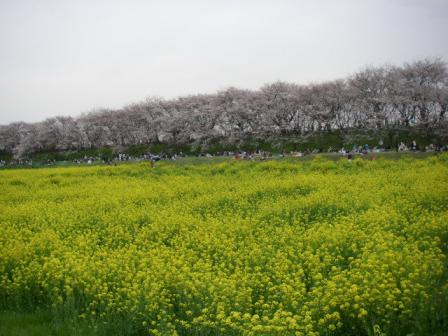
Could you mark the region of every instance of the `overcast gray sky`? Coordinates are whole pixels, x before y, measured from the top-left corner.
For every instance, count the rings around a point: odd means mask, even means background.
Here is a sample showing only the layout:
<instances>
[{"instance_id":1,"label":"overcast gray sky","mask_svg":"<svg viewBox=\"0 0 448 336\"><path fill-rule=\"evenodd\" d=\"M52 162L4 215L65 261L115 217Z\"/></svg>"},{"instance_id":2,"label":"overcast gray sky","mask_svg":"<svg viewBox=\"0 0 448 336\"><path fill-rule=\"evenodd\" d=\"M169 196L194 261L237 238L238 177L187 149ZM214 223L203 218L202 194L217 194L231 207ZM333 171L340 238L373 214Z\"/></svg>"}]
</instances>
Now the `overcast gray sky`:
<instances>
[{"instance_id":1,"label":"overcast gray sky","mask_svg":"<svg viewBox=\"0 0 448 336\"><path fill-rule=\"evenodd\" d=\"M388 63L399 64L426 57L448 57L448 0L208 0L170 1L104 0L68 1L60 0L0 0L0 125L15 121L38 121L56 115L76 115L100 107L118 108L149 96L159 96L167 98L196 93L210 93L231 86L255 89L268 82L279 80L301 83L334 79L345 76L366 66Z\"/></svg>"}]
</instances>

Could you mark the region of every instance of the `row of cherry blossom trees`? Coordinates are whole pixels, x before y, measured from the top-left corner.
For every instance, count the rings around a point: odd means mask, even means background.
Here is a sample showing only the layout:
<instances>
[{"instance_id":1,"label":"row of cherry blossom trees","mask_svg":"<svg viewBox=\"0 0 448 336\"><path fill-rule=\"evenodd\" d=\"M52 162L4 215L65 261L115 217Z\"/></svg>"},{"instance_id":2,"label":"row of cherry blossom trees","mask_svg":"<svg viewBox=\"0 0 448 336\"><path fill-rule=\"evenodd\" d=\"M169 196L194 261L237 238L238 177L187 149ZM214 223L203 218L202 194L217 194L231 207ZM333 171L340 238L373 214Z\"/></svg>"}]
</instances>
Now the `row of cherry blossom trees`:
<instances>
[{"instance_id":1,"label":"row of cherry blossom trees","mask_svg":"<svg viewBox=\"0 0 448 336\"><path fill-rule=\"evenodd\" d=\"M323 131L360 129L378 131L389 129L403 129L416 128L429 130L438 129L448 129L448 72L446 63L440 59L432 60L427 59L400 66L387 66L367 68L344 79L306 85L281 82L266 84L258 90L245 90L232 87L214 94L198 94L170 100L150 98L117 110L104 109L96 110L78 117L54 117L38 123L19 122L0 126L0 151L13 153L16 158L40 151L60 151L107 147L127 147L138 144L171 143L186 144L214 139L236 139L249 136L297 136Z\"/></svg>"}]
</instances>

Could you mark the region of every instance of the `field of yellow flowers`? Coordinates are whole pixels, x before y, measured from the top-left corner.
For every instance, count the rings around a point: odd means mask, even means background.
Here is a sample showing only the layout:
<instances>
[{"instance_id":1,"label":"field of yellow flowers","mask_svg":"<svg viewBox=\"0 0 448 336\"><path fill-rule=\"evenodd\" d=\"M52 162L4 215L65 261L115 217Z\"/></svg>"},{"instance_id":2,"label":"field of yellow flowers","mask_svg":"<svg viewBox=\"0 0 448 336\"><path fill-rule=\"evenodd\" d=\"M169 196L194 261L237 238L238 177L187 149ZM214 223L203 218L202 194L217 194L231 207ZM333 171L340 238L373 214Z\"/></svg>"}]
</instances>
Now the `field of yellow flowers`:
<instances>
[{"instance_id":1,"label":"field of yellow flowers","mask_svg":"<svg viewBox=\"0 0 448 336\"><path fill-rule=\"evenodd\" d=\"M280 161L258 162L161 163L151 170L148 163L111 166L0 170L0 308L8 310L49 310L53 316L89 324L109 335L444 335L448 329L448 155L423 159L330 161L317 158L309 162Z\"/></svg>"}]
</instances>

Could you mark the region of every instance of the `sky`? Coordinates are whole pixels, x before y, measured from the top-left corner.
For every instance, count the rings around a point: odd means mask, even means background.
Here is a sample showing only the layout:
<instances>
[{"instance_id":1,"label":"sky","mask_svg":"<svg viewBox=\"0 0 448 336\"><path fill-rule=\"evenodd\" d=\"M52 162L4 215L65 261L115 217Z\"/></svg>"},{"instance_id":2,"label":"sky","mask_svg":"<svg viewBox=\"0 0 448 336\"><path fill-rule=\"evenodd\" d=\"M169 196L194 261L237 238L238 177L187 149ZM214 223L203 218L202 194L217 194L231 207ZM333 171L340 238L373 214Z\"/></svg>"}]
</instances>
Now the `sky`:
<instances>
[{"instance_id":1,"label":"sky","mask_svg":"<svg viewBox=\"0 0 448 336\"><path fill-rule=\"evenodd\" d=\"M391 64L399 65L424 58L441 58L448 61L448 0L182 0L77 0L0 0L0 125L16 121L34 122L57 116L75 116L100 108L118 108L155 96L169 99L184 95L215 92L231 86L248 89L256 89L267 83L279 80L304 84L345 77L368 66Z\"/></svg>"}]
</instances>

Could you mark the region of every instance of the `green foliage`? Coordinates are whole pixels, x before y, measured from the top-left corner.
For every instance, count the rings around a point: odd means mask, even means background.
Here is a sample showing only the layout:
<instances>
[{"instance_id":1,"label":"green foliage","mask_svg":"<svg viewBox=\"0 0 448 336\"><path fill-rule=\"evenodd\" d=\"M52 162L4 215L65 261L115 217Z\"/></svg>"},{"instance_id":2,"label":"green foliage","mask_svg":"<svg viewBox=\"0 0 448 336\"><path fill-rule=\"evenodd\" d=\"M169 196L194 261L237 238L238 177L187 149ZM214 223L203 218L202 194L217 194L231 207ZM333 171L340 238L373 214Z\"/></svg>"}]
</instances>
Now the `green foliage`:
<instances>
[{"instance_id":1,"label":"green foliage","mask_svg":"<svg viewBox=\"0 0 448 336\"><path fill-rule=\"evenodd\" d=\"M12 159L13 158L12 153L5 151L0 150L0 161L10 162Z\"/></svg>"},{"instance_id":2,"label":"green foliage","mask_svg":"<svg viewBox=\"0 0 448 336\"><path fill-rule=\"evenodd\" d=\"M39 311L33 312L19 311L4 311L0 313L0 336L98 336L117 335L117 329L113 329L113 327L102 324L90 324L85 322L56 319L52 313L48 311Z\"/></svg>"},{"instance_id":3,"label":"green foliage","mask_svg":"<svg viewBox=\"0 0 448 336\"><path fill-rule=\"evenodd\" d=\"M112 159L114 154L114 149L107 147L102 148L94 149L88 149L84 150L63 152L46 151L42 152L37 152L29 157L34 161L40 162L53 161L71 161L88 157L98 157L102 159L107 161Z\"/></svg>"},{"instance_id":4,"label":"green foliage","mask_svg":"<svg viewBox=\"0 0 448 336\"><path fill-rule=\"evenodd\" d=\"M135 145L128 148L123 152L134 157L137 157L142 155L148 152L151 152L151 148L150 145L144 144L140 145Z\"/></svg>"}]
</instances>

